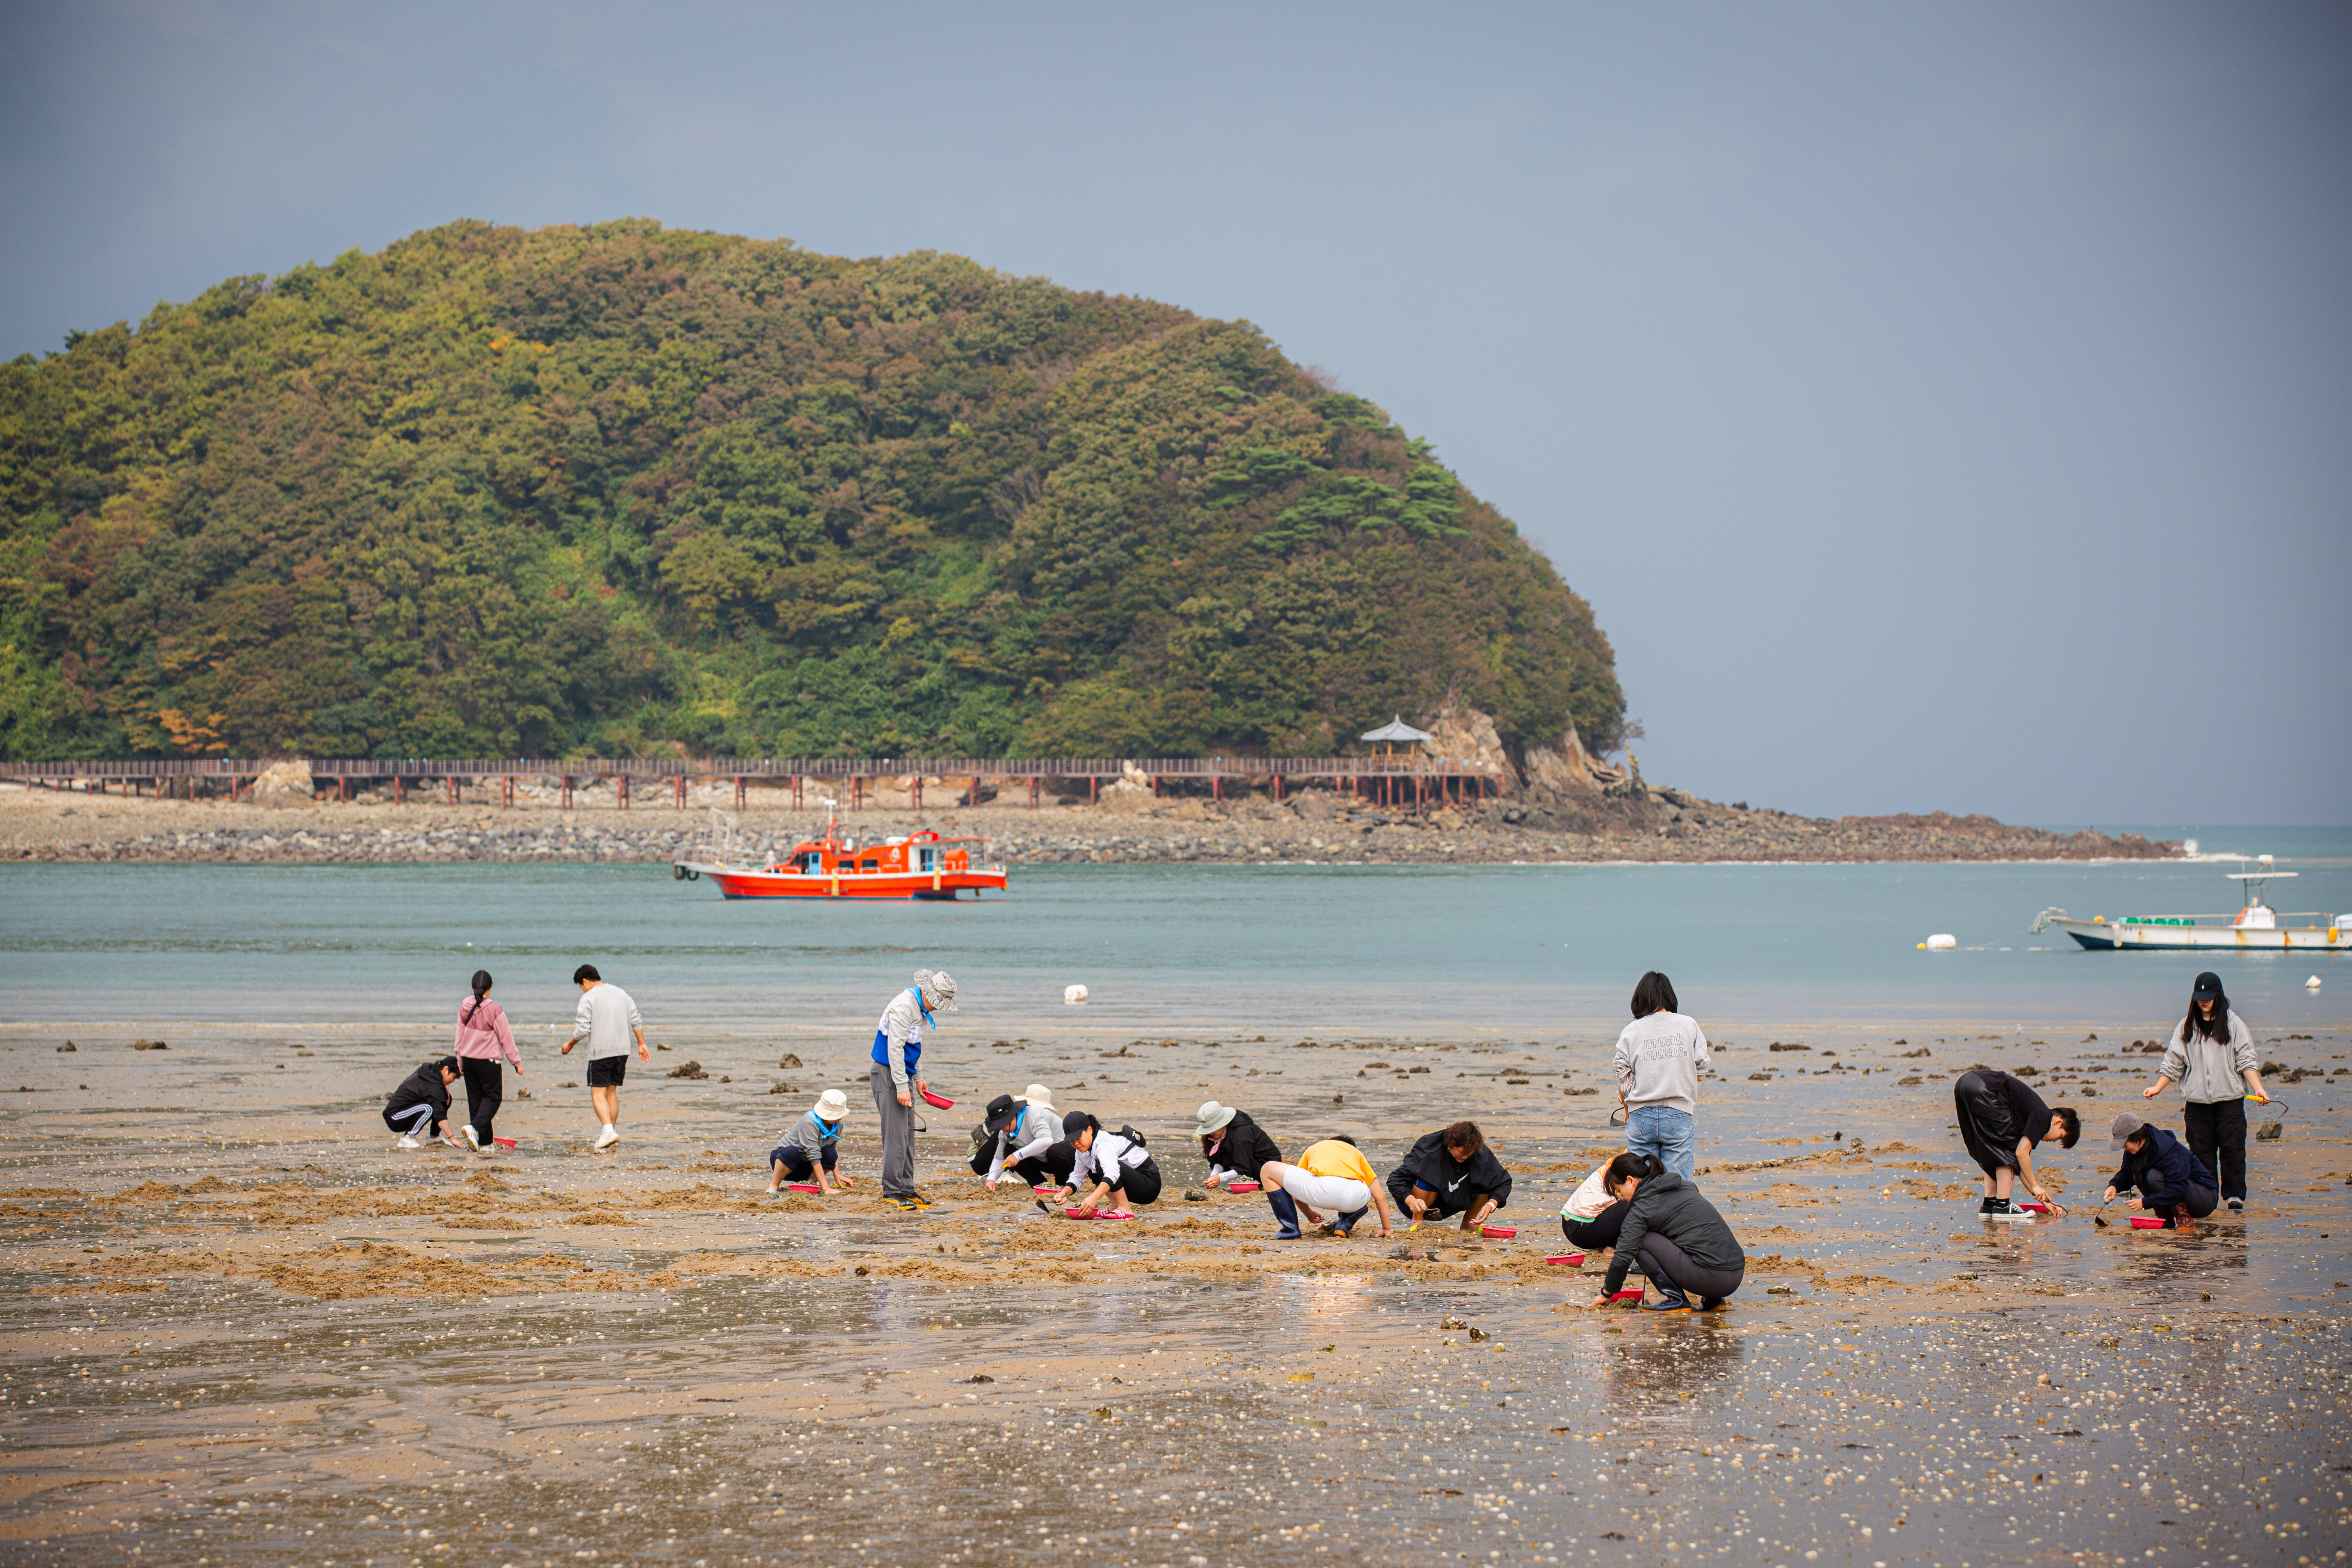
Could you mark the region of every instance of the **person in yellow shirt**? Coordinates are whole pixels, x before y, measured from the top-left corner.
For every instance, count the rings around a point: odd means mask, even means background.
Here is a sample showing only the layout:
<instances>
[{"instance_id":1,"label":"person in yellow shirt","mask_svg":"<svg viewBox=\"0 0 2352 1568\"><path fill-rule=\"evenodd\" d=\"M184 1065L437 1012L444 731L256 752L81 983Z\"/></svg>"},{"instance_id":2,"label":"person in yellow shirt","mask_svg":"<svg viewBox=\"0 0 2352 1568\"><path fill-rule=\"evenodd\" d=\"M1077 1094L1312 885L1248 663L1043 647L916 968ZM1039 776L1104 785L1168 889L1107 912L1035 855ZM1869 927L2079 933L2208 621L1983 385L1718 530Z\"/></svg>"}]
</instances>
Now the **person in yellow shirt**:
<instances>
[{"instance_id":1,"label":"person in yellow shirt","mask_svg":"<svg viewBox=\"0 0 2352 1568\"><path fill-rule=\"evenodd\" d=\"M1370 1163L1351 1139L1338 1137L1309 1145L1295 1164L1272 1160L1261 1166L1259 1178L1266 1193L1285 1192L1328 1235L1347 1237L1375 1204L1380 1215L1379 1237L1385 1239L1393 1234L1389 1199Z\"/></svg>"}]
</instances>

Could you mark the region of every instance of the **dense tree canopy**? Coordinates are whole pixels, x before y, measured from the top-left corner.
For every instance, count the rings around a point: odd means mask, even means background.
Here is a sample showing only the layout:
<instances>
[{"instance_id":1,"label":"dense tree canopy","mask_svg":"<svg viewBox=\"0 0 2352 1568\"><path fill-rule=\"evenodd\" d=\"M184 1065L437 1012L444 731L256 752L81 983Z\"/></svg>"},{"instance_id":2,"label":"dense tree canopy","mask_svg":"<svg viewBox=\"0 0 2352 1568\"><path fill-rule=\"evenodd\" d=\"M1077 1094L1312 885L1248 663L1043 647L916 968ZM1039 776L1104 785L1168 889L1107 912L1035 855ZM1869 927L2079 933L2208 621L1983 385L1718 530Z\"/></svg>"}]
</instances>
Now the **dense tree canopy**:
<instances>
[{"instance_id":1,"label":"dense tree canopy","mask_svg":"<svg viewBox=\"0 0 2352 1568\"><path fill-rule=\"evenodd\" d=\"M1449 689L1495 715L1507 739L1535 744L1574 724L1606 747L1623 715L1607 640L1547 562L1372 404L1319 384L1245 322L1208 321L1151 301L1072 291L930 252L868 261L633 221L529 231L462 222L272 279L250 276L0 368L0 756L313 754L1120 755L1327 752L1394 711L1425 717Z\"/></svg>"}]
</instances>

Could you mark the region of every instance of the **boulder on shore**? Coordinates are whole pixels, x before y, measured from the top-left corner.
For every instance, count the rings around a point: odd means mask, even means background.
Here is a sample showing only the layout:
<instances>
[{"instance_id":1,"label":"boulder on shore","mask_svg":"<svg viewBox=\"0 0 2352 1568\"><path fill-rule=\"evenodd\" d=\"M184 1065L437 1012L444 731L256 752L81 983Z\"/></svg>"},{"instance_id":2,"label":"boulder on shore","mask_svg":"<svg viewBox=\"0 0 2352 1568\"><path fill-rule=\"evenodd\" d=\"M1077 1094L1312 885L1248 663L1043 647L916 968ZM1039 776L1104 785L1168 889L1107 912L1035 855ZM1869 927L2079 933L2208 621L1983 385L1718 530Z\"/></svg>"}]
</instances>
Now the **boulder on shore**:
<instances>
[{"instance_id":1,"label":"boulder on shore","mask_svg":"<svg viewBox=\"0 0 2352 1568\"><path fill-rule=\"evenodd\" d=\"M289 759L275 763L256 776L250 788L249 798L256 804L277 806L309 805L313 802L316 793L310 764L306 760Z\"/></svg>"}]
</instances>

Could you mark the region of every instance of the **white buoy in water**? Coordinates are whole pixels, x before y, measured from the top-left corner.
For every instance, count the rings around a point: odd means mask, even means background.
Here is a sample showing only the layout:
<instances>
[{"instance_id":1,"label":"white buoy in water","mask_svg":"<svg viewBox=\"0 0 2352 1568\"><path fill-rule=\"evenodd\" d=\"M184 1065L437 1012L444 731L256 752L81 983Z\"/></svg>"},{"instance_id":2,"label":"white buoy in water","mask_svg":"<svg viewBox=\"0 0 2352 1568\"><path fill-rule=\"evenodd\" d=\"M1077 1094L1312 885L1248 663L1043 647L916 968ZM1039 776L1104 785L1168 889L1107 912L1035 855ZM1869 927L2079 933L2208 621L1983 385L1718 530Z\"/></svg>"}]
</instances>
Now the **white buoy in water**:
<instances>
[{"instance_id":1,"label":"white buoy in water","mask_svg":"<svg viewBox=\"0 0 2352 1568\"><path fill-rule=\"evenodd\" d=\"M1084 984L1074 984L1066 987L1064 994L1066 1005L1078 1005L1087 1003L1089 995L1088 989Z\"/></svg>"},{"instance_id":2,"label":"white buoy in water","mask_svg":"<svg viewBox=\"0 0 2352 1568\"><path fill-rule=\"evenodd\" d=\"M1954 935L1948 933L1932 934L1925 942L1917 944L1918 950L1930 951L1948 951L1957 948L1957 941Z\"/></svg>"},{"instance_id":3,"label":"white buoy in water","mask_svg":"<svg viewBox=\"0 0 2352 1568\"><path fill-rule=\"evenodd\" d=\"M2305 984L2305 989L2316 991L2322 987L2322 982L2320 976L2315 973L2308 977Z\"/></svg>"}]
</instances>

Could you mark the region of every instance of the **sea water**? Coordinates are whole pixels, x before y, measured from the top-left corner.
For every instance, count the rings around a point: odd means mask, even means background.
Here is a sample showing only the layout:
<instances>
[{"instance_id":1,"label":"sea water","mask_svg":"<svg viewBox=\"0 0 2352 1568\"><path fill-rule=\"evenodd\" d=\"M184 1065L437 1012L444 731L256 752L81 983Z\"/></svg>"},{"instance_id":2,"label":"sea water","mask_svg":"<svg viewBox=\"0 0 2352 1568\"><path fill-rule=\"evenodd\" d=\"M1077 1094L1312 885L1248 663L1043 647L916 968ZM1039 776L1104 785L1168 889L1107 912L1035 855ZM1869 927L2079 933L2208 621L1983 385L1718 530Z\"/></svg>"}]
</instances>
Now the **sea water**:
<instances>
[{"instance_id":1,"label":"sea water","mask_svg":"<svg viewBox=\"0 0 2352 1568\"><path fill-rule=\"evenodd\" d=\"M443 1024L476 967L494 972L499 998L526 1028L569 1019L575 965L593 962L663 1029L860 1033L917 966L949 969L961 982L959 1028L995 1036L1066 1026L1141 1033L1487 1034L1548 1042L1613 1038L1643 972L1665 971L1687 1012L1720 1025L1875 1024L2169 1027L2200 969L2220 970L2235 1006L2268 1036L2352 1020L2352 970L2315 954L2091 952L2032 921L2052 905L2083 915L2219 914L2239 907L2234 860L2117 863L1402 866L1015 866L1005 895L944 903L722 900L709 881L677 881L660 865L380 865L47 864L0 867L0 1020L23 1027L163 1027L173 1023ZM2352 830L2186 828L2204 851L2279 855L2271 901L2283 911L2352 912ZM1938 931L1957 936L1959 951L1923 952L1916 944ZM1069 984L1089 987L1083 1007L1062 1003Z\"/></svg>"}]
</instances>

